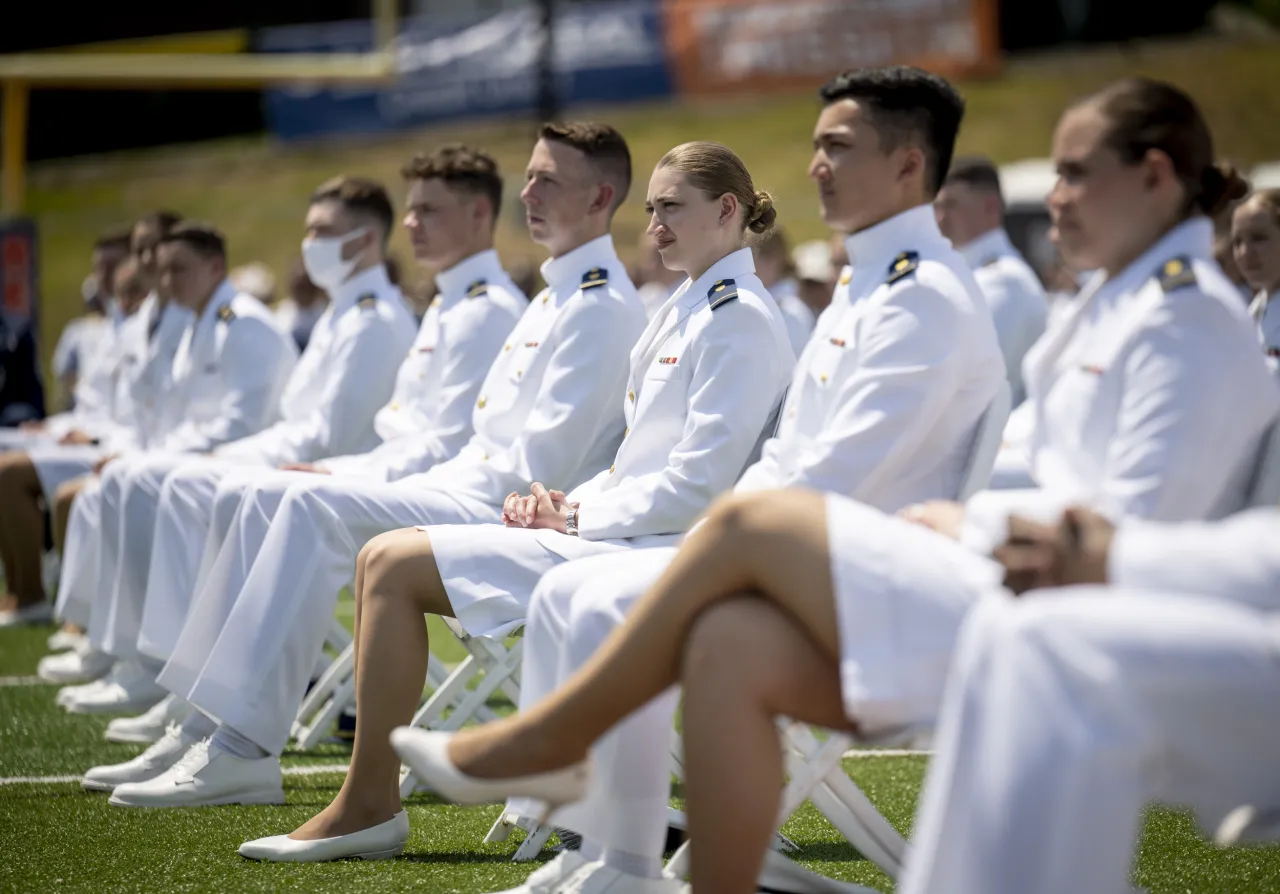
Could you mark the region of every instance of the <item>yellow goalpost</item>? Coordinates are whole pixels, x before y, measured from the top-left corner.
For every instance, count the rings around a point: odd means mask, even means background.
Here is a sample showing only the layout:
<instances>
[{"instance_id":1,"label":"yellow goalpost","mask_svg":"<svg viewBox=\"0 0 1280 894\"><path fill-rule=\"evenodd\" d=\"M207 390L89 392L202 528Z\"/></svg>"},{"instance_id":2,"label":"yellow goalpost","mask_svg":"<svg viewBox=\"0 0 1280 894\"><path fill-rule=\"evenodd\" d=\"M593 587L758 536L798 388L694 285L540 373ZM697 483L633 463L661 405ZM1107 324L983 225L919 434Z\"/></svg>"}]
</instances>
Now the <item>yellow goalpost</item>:
<instances>
[{"instance_id":1,"label":"yellow goalpost","mask_svg":"<svg viewBox=\"0 0 1280 894\"><path fill-rule=\"evenodd\" d=\"M29 93L32 88L53 87L88 89L127 88L158 89L251 89L280 84L384 84L395 78L395 60L392 47L397 25L396 0L373 0L374 51L362 54L340 53L255 54L247 55L184 54L36 53L0 55L0 80L3 84L3 130L0 136L0 213L14 215L23 211L26 180L26 151Z\"/></svg>"}]
</instances>

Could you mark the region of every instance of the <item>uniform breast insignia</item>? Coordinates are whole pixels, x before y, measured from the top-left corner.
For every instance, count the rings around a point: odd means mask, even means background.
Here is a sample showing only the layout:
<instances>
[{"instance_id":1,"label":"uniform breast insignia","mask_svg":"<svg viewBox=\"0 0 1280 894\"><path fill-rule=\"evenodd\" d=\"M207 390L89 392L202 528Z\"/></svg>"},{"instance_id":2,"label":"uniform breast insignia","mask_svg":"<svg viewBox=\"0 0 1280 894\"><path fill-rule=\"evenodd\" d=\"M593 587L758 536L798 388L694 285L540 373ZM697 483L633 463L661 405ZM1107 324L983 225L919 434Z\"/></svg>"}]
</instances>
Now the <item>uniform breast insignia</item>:
<instances>
[{"instance_id":1,"label":"uniform breast insignia","mask_svg":"<svg viewBox=\"0 0 1280 894\"><path fill-rule=\"evenodd\" d=\"M657 362L661 365L673 365L677 363L679 357L671 356L659 357Z\"/></svg>"},{"instance_id":2,"label":"uniform breast insignia","mask_svg":"<svg viewBox=\"0 0 1280 894\"><path fill-rule=\"evenodd\" d=\"M482 297L487 294L487 282L482 279L474 282L467 286L466 295L467 299Z\"/></svg>"},{"instance_id":3,"label":"uniform breast insignia","mask_svg":"<svg viewBox=\"0 0 1280 894\"><path fill-rule=\"evenodd\" d=\"M224 305L218 310L217 317L220 322L229 323L235 319L236 319L236 315L229 305Z\"/></svg>"},{"instance_id":4,"label":"uniform breast insignia","mask_svg":"<svg viewBox=\"0 0 1280 894\"><path fill-rule=\"evenodd\" d=\"M583 276L580 286L580 290L585 291L606 285L608 281L607 271L599 267L594 267L587 271Z\"/></svg>"},{"instance_id":5,"label":"uniform breast insignia","mask_svg":"<svg viewBox=\"0 0 1280 894\"><path fill-rule=\"evenodd\" d=\"M738 294L734 279L724 279L716 282L709 290L707 295L709 306L712 311L738 298Z\"/></svg>"},{"instance_id":6,"label":"uniform breast insignia","mask_svg":"<svg viewBox=\"0 0 1280 894\"><path fill-rule=\"evenodd\" d=\"M367 310L375 308L377 303L377 298L374 292L368 292L361 295L356 302L357 306L363 309Z\"/></svg>"},{"instance_id":7,"label":"uniform breast insignia","mask_svg":"<svg viewBox=\"0 0 1280 894\"><path fill-rule=\"evenodd\" d=\"M829 339L831 344L837 347L842 348L846 347L846 341L847 340L833 337Z\"/></svg>"},{"instance_id":8,"label":"uniform breast insignia","mask_svg":"<svg viewBox=\"0 0 1280 894\"><path fill-rule=\"evenodd\" d=\"M524 347L529 348L535 348L539 347L540 343L539 341L530 341L524 343Z\"/></svg>"},{"instance_id":9,"label":"uniform breast insignia","mask_svg":"<svg viewBox=\"0 0 1280 894\"><path fill-rule=\"evenodd\" d=\"M1196 279L1189 257L1182 256L1169 260L1162 265L1157 275L1158 280L1162 290L1167 293L1189 285L1195 284Z\"/></svg>"},{"instance_id":10,"label":"uniform breast insignia","mask_svg":"<svg viewBox=\"0 0 1280 894\"><path fill-rule=\"evenodd\" d=\"M886 283L891 285L915 272L919 265L919 256L917 252L910 251L900 253L889 266Z\"/></svg>"},{"instance_id":11,"label":"uniform breast insignia","mask_svg":"<svg viewBox=\"0 0 1280 894\"><path fill-rule=\"evenodd\" d=\"M1081 366L1081 371L1095 375L1101 375L1105 373L1105 368L1099 365L1093 364L1086 364Z\"/></svg>"}]
</instances>

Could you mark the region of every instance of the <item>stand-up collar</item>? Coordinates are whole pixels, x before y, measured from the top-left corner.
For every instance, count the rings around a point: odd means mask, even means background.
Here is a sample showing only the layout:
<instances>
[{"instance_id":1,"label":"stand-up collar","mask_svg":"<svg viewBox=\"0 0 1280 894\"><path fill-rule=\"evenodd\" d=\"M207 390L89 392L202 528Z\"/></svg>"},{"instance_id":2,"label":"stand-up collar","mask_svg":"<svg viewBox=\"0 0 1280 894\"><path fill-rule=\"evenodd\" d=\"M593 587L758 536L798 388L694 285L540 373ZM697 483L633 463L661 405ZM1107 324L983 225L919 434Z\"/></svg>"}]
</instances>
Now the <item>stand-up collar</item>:
<instances>
[{"instance_id":1,"label":"stand-up collar","mask_svg":"<svg viewBox=\"0 0 1280 894\"><path fill-rule=\"evenodd\" d=\"M975 269L990 263L1000 257L1015 254L1016 250L1003 228L996 228L979 236L957 250L962 256L969 267Z\"/></svg>"},{"instance_id":2,"label":"stand-up collar","mask_svg":"<svg viewBox=\"0 0 1280 894\"><path fill-rule=\"evenodd\" d=\"M611 235L607 234L590 241L560 256L547 260L541 267L542 276L558 303L573 294L581 286L584 274L593 268L611 267L617 269L621 267Z\"/></svg>"},{"instance_id":3,"label":"stand-up collar","mask_svg":"<svg viewBox=\"0 0 1280 894\"><path fill-rule=\"evenodd\" d=\"M920 205L893 216L871 227L846 237L845 243L850 265L856 270L890 260L908 247L919 249L934 244L949 245L938 229L932 205Z\"/></svg>"},{"instance_id":4,"label":"stand-up collar","mask_svg":"<svg viewBox=\"0 0 1280 894\"><path fill-rule=\"evenodd\" d=\"M472 255L436 275L435 280L442 306L450 306L467 297L471 286L479 282L490 283L505 275L496 250L488 249Z\"/></svg>"}]
</instances>

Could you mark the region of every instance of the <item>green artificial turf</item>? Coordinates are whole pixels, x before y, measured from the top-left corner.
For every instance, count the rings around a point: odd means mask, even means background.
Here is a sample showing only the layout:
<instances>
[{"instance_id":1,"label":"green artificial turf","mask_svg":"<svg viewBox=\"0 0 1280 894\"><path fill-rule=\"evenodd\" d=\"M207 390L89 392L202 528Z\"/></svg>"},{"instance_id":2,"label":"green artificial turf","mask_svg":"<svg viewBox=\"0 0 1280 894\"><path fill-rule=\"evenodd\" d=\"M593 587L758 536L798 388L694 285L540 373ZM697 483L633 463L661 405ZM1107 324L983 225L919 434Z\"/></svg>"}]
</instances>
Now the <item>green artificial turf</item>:
<instances>
[{"instance_id":1,"label":"green artificial turf","mask_svg":"<svg viewBox=\"0 0 1280 894\"><path fill-rule=\"evenodd\" d=\"M153 811L109 807L106 795L84 793L76 782L13 782L14 777L57 777L77 774L93 764L129 759L141 746L111 745L100 738L108 717L67 715L52 704L56 687L29 682L50 628L0 631L0 786L0 892L84 891L109 892L405 891L454 892L495 892L518 885L533 866L509 861L521 832L506 842L486 845L481 841L500 811L497 807L461 808L420 793L407 801L413 831L403 859L378 862L349 861L315 865L259 864L239 858L235 850L243 840L291 831L329 802L342 782L341 772L285 776L287 805L279 807L234 807ZM1136 881L1154 894L1260 894L1280 891L1280 848L1221 851L1199 838L1188 816L1166 810L1152 810L1141 840ZM814 871L891 892L892 880L858 854L810 804L787 823L784 833L801 848L795 857ZM926 766L924 757L851 758L844 766L896 828L907 833ZM285 768L346 763L350 755L336 743L305 754L285 753ZM461 654L434 624L433 633L444 660L456 660Z\"/></svg>"}]
</instances>

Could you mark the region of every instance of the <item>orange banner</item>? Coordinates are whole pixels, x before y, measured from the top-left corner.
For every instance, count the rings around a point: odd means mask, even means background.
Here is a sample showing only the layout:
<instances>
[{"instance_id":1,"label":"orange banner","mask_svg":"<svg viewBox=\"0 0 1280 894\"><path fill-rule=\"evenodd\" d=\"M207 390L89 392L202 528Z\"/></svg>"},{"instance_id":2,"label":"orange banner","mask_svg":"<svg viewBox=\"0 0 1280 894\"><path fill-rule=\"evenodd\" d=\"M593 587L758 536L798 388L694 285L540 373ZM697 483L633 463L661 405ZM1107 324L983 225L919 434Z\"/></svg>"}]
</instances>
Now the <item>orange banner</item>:
<instances>
[{"instance_id":1,"label":"orange banner","mask_svg":"<svg viewBox=\"0 0 1280 894\"><path fill-rule=\"evenodd\" d=\"M997 0L663 0L668 49L679 88L686 96L779 91L819 85L835 73L850 68L910 63L947 76L995 72L999 68Z\"/></svg>"}]
</instances>

